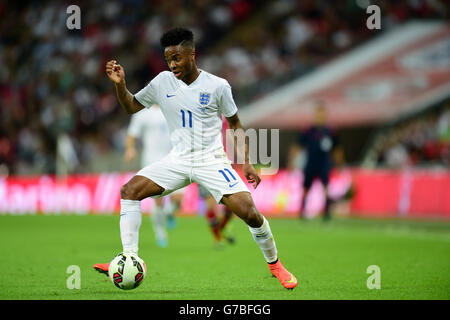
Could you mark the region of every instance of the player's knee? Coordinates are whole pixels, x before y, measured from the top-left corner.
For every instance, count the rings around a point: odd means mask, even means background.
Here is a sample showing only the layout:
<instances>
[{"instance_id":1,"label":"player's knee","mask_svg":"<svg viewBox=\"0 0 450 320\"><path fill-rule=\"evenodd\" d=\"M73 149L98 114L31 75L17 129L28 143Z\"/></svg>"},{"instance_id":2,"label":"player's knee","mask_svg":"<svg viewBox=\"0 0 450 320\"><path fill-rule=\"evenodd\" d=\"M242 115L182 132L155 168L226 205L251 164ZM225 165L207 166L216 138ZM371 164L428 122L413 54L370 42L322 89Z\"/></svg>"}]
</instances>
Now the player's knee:
<instances>
[{"instance_id":1,"label":"player's knee","mask_svg":"<svg viewBox=\"0 0 450 320\"><path fill-rule=\"evenodd\" d=\"M133 186L128 183L124 185L120 188L121 199L134 200L138 200L137 197L137 190Z\"/></svg>"},{"instance_id":2,"label":"player's knee","mask_svg":"<svg viewBox=\"0 0 450 320\"><path fill-rule=\"evenodd\" d=\"M125 185L122 186L120 190L121 199L128 199L129 193L129 188L126 183Z\"/></svg>"}]
</instances>

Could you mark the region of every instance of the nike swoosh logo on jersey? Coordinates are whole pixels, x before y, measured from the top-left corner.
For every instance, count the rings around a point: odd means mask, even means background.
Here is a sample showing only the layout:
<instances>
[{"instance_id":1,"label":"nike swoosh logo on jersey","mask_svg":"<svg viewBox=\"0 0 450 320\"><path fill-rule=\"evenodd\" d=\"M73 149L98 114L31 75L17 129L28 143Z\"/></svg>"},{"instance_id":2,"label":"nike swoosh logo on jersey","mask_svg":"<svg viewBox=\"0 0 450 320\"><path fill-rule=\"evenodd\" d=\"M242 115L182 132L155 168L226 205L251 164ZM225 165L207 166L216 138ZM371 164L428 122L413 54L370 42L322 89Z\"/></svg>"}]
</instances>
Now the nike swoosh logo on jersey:
<instances>
[{"instance_id":1,"label":"nike swoosh logo on jersey","mask_svg":"<svg viewBox=\"0 0 450 320\"><path fill-rule=\"evenodd\" d=\"M176 94L171 95L167 94L166 95L167 98L174 97L175 95Z\"/></svg>"},{"instance_id":2,"label":"nike swoosh logo on jersey","mask_svg":"<svg viewBox=\"0 0 450 320\"><path fill-rule=\"evenodd\" d=\"M231 185L230 183L229 186L230 188L234 187L237 183L238 185L238 182L235 183Z\"/></svg>"}]
</instances>

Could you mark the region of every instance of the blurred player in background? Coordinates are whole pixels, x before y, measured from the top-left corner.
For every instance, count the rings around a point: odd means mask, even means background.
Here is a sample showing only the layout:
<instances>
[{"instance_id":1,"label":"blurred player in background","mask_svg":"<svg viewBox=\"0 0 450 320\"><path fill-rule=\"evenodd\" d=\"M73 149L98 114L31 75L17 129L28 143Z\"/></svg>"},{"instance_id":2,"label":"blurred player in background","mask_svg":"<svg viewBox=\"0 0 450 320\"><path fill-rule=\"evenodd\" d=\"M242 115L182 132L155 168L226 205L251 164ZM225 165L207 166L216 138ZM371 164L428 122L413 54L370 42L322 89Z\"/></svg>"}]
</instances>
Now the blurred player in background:
<instances>
[{"instance_id":1,"label":"blurred player in background","mask_svg":"<svg viewBox=\"0 0 450 320\"><path fill-rule=\"evenodd\" d=\"M328 185L330 173L334 163L333 158L339 163L343 163L343 150L338 144L337 136L326 124L326 109L323 103L319 102L315 110L315 123L308 129L299 135L297 142L291 147L289 157L289 167L294 167L293 163L298 157L302 150L306 152L306 163L303 170L304 175L303 184L303 192L299 217L304 219L306 216L305 208L307 195L315 179L320 179L323 185L326 199L323 220L327 222L331 217L330 211L331 199L328 194Z\"/></svg>"},{"instance_id":2,"label":"blurred player in background","mask_svg":"<svg viewBox=\"0 0 450 320\"><path fill-rule=\"evenodd\" d=\"M225 227L227 226L230 219L231 219L232 213L225 205L222 212L220 207L217 203L214 197L210 194L206 188L201 185L198 185L199 195L205 202L206 206L205 216L207 220L210 229L213 235L215 247L219 249L223 247L223 238L229 243L233 245L235 241L234 236L229 233L229 230L226 231Z\"/></svg>"},{"instance_id":3,"label":"blurred player in background","mask_svg":"<svg viewBox=\"0 0 450 320\"><path fill-rule=\"evenodd\" d=\"M141 139L143 146L141 161L142 168L161 159L169 153L172 147L170 141L169 129L159 106L154 104L151 109L142 110L131 116L131 120L128 129L126 141L125 162L129 163L136 157L136 139ZM168 238L166 230L166 218L167 220L167 226L172 230L175 226L174 212L180 207L182 194L179 191L168 196L165 202L162 197L154 199L154 208L151 217L153 224L157 244L161 247L166 247L168 244Z\"/></svg>"},{"instance_id":4,"label":"blurred player in background","mask_svg":"<svg viewBox=\"0 0 450 320\"><path fill-rule=\"evenodd\" d=\"M123 251L130 254L138 254L139 231L142 217L140 201L148 197L160 197L195 182L205 187L214 197L217 203L223 203L246 223L253 238L262 252L271 274L287 289L292 289L297 286L297 279L280 262L274 238L267 220L257 209L248 188L234 169L224 150L221 133L222 123L221 115L225 115L231 130L243 129L240 122L230 86L226 80L199 69L196 67L194 37L192 31L182 28L174 28L164 33L160 39L166 61L170 71L163 71L151 80L149 84L133 96L126 87L124 68L115 60L107 61L106 72L109 78L114 84L119 102L129 115L156 104L160 105L169 127L173 147L168 156L142 169L121 188L121 211L120 228ZM235 145L238 154L245 160L241 170L248 181L255 189L262 180L249 160L249 147L247 139L244 145ZM108 274L109 262L93 266L99 271Z\"/></svg>"}]
</instances>

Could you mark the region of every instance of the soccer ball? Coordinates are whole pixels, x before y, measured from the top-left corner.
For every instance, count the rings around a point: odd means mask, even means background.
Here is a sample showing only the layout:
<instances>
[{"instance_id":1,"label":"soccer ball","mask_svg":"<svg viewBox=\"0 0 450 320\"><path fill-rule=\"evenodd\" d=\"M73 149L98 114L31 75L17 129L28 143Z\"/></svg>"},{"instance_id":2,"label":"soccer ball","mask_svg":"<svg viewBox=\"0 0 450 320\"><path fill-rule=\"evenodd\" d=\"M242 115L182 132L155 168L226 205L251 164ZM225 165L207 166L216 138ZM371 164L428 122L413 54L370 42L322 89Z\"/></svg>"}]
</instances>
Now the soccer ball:
<instances>
[{"instance_id":1,"label":"soccer ball","mask_svg":"<svg viewBox=\"0 0 450 320\"><path fill-rule=\"evenodd\" d=\"M139 286L142 282L146 275L146 266L143 260L138 256L134 254L120 253L110 263L108 272L110 278L114 285L121 289L126 290L134 289Z\"/></svg>"}]
</instances>

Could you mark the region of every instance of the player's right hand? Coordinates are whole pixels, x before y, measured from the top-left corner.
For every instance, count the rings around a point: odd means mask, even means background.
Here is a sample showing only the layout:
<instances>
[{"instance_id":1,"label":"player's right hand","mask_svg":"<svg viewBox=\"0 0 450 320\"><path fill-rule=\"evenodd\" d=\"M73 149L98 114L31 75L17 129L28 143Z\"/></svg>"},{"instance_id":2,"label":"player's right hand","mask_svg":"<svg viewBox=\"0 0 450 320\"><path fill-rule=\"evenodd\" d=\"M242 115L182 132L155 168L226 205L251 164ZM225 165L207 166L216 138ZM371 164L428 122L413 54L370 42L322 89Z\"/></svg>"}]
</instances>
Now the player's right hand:
<instances>
[{"instance_id":1,"label":"player's right hand","mask_svg":"<svg viewBox=\"0 0 450 320\"><path fill-rule=\"evenodd\" d=\"M247 163L243 165L242 170L243 173L246 178L248 183L251 184L253 184L254 190L258 186L261 181L261 179L258 174L256 170L251 163Z\"/></svg>"},{"instance_id":2,"label":"player's right hand","mask_svg":"<svg viewBox=\"0 0 450 320\"><path fill-rule=\"evenodd\" d=\"M108 76L113 83L118 84L124 81L125 75L125 73L123 67L119 64L118 64L116 60L111 60L106 63L106 72Z\"/></svg>"}]
</instances>

